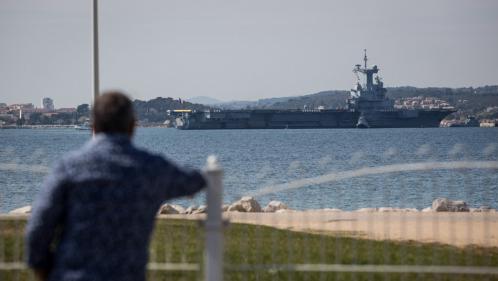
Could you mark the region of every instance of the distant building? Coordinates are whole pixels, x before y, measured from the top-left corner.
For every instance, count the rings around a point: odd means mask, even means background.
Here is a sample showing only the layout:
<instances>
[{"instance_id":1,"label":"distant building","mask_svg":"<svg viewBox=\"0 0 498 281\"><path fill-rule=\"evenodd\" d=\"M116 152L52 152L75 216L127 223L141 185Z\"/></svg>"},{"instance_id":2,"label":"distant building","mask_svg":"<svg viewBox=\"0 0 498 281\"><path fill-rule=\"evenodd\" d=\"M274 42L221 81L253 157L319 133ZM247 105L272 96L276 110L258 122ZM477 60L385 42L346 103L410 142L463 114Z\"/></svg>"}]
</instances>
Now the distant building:
<instances>
[{"instance_id":1,"label":"distant building","mask_svg":"<svg viewBox=\"0 0 498 281\"><path fill-rule=\"evenodd\" d=\"M71 113L76 112L76 108L59 108L55 111L58 113Z\"/></svg>"},{"instance_id":2,"label":"distant building","mask_svg":"<svg viewBox=\"0 0 498 281\"><path fill-rule=\"evenodd\" d=\"M447 101L431 97L424 97L418 96L416 97L403 98L395 100L395 108L408 109L454 109Z\"/></svg>"},{"instance_id":3,"label":"distant building","mask_svg":"<svg viewBox=\"0 0 498 281\"><path fill-rule=\"evenodd\" d=\"M31 103L27 103L23 104L13 104L9 105L9 109L12 110L17 110L21 109L25 111L30 111L34 110L34 105Z\"/></svg>"},{"instance_id":4,"label":"distant building","mask_svg":"<svg viewBox=\"0 0 498 281\"><path fill-rule=\"evenodd\" d=\"M498 127L498 119L492 120L486 119L488 120L482 120L480 124L480 127Z\"/></svg>"},{"instance_id":5,"label":"distant building","mask_svg":"<svg viewBox=\"0 0 498 281\"><path fill-rule=\"evenodd\" d=\"M46 97L42 99L42 108L48 111L54 111L54 104L52 99L48 97Z\"/></svg>"}]
</instances>

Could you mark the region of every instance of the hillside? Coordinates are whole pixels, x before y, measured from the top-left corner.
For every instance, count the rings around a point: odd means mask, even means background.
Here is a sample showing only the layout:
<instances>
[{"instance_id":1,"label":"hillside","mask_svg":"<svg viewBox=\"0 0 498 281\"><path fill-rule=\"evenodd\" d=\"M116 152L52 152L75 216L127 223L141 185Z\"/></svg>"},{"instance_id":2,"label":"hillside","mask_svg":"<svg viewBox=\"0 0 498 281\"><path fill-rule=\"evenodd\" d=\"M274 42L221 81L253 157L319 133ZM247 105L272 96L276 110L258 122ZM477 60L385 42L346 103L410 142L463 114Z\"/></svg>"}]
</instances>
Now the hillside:
<instances>
[{"instance_id":1,"label":"hillside","mask_svg":"<svg viewBox=\"0 0 498 281\"><path fill-rule=\"evenodd\" d=\"M447 101L458 110L458 111L447 118L464 118L468 115L474 115L481 119L492 118L498 118L498 100L498 86L484 86L475 88L438 88L394 87L388 88L387 96L393 99L403 99L420 96L423 97L433 97ZM255 108L291 109L314 108L321 106L328 108L342 108L346 106L346 100L349 96L349 91L334 90L332 91L325 91L313 94L295 97L279 99L275 99L273 103L267 103L262 105L257 102L248 107Z\"/></svg>"},{"instance_id":2,"label":"hillside","mask_svg":"<svg viewBox=\"0 0 498 281\"><path fill-rule=\"evenodd\" d=\"M171 120L172 116L168 116L168 110L183 109L203 110L208 108L210 108L204 105L192 103L180 100L181 99L176 100L172 98L166 98L158 97L149 101L135 100L133 102L134 106L137 117L140 123L144 124L151 123L162 123L166 120Z\"/></svg>"},{"instance_id":3,"label":"hillside","mask_svg":"<svg viewBox=\"0 0 498 281\"><path fill-rule=\"evenodd\" d=\"M498 86L485 86L474 88L470 87L466 88L424 88L406 87L388 88L388 96L394 99L399 99L417 96L430 97L434 97L445 100L455 107L458 111L447 118L460 119L467 117L469 115L473 115L480 119L494 119L498 118Z\"/></svg>"},{"instance_id":4,"label":"hillside","mask_svg":"<svg viewBox=\"0 0 498 281\"><path fill-rule=\"evenodd\" d=\"M208 96L195 96L197 97L193 97L185 99L187 101L191 103L198 104L209 105L213 105L223 103L222 101Z\"/></svg>"},{"instance_id":5,"label":"hillside","mask_svg":"<svg viewBox=\"0 0 498 281\"><path fill-rule=\"evenodd\" d=\"M314 94L297 97L290 98L286 100L282 101L278 101L272 104L270 104L265 108L282 109L302 109L306 106L308 108L316 108L320 106L323 106L327 108L342 108L346 106L346 100L349 96L349 92L345 91L337 90L331 91L324 91Z\"/></svg>"},{"instance_id":6,"label":"hillside","mask_svg":"<svg viewBox=\"0 0 498 281\"><path fill-rule=\"evenodd\" d=\"M301 109L305 107L310 108L316 108L321 105L327 108L342 108L346 106L346 100L349 96L349 92L342 90L330 90L302 96L261 99L257 101L236 101L210 106L197 103L192 103L178 99L158 97L147 101L139 100L133 101L139 123L144 125L151 124L161 124L166 120L172 120L173 116L168 116L168 110L183 109L204 110L212 107L228 109L254 109L258 108L273 109ZM395 99L403 99L420 96L425 97L433 97L447 101L459 111L449 116L448 119L460 119L465 118L469 115L473 115L480 119L498 119L498 86L485 86L474 88L427 88L405 87L395 87L387 88L389 97ZM205 100L211 100L207 96Z\"/></svg>"}]
</instances>

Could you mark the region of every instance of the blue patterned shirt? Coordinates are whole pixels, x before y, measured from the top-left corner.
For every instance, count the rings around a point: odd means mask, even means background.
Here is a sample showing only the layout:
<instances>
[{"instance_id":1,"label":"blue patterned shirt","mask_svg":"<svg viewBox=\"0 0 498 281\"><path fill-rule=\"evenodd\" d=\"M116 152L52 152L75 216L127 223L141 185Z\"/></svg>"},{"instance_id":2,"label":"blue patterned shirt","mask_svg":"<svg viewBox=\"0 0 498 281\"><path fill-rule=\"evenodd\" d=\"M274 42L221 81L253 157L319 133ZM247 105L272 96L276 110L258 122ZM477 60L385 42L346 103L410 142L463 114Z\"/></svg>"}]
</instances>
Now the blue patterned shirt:
<instances>
[{"instance_id":1,"label":"blue patterned shirt","mask_svg":"<svg viewBox=\"0 0 498 281\"><path fill-rule=\"evenodd\" d=\"M148 257L148 247L155 220L155 216L162 202L172 198L194 194L204 187L206 182L200 173L193 171L189 172L180 169L162 157L137 149L126 135L114 135L98 134L79 150L70 154L62 159L45 181L33 207L32 215L28 223L26 241L28 265L33 268L50 269L49 280L106 280L135 281L145 280L145 269Z\"/></svg>"}]
</instances>

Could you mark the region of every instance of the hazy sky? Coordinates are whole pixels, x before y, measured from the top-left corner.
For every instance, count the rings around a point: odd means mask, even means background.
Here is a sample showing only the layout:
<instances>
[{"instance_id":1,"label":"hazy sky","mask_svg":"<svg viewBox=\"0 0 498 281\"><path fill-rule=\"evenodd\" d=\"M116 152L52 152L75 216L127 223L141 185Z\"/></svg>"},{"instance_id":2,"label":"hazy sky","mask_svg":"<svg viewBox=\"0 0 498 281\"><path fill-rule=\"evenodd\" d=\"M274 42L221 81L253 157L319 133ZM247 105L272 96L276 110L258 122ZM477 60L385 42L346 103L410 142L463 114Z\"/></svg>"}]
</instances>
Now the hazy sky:
<instances>
[{"instance_id":1,"label":"hazy sky","mask_svg":"<svg viewBox=\"0 0 498 281\"><path fill-rule=\"evenodd\" d=\"M178 0L104 0L100 2L101 89L119 88L128 91L133 98L149 99L157 96L183 98L205 95L224 100L254 100L259 98L308 94L329 89L349 89L355 80L351 71L354 64L361 63L363 50L367 47L371 64L379 64L386 86L412 85L421 87L432 86L447 86L454 87L498 84L498 1L458 0L378 1L252 0L200 1ZM42 97L48 96L54 98L56 107L74 106L81 103L90 102L92 89L91 46L91 0L0 0L0 103L32 102L39 106Z\"/></svg>"}]
</instances>

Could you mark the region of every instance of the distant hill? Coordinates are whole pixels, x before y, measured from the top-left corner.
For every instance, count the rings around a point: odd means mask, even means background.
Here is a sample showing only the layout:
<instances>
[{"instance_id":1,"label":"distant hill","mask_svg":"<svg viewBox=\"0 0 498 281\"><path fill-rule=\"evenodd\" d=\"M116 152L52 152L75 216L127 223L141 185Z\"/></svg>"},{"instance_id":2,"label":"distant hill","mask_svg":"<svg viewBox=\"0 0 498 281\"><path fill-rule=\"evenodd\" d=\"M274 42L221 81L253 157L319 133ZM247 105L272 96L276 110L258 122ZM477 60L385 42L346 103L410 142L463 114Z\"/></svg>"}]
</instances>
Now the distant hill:
<instances>
[{"instance_id":1,"label":"distant hill","mask_svg":"<svg viewBox=\"0 0 498 281\"><path fill-rule=\"evenodd\" d=\"M304 107L309 108L317 108L321 106L332 109L337 108L342 108L346 106L346 100L349 96L349 91L333 90L331 91L324 91L313 94L289 98L285 100L277 101L275 103L265 106L265 108L280 109L303 109Z\"/></svg>"},{"instance_id":2,"label":"distant hill","mask_svg":"<svg viewBox=\"0 0 498 281\"><path fill-rule=\"evenodd\" d=\"M473 115L482 119L487 118L498 118L498 113L492 108L498 106L498 86L486 86L474 88L470 87L466 88L439 88L435 87L425 88L407 87L393 87L387 88L387 96L393 99L399 99L419 96L426 97L434 97L448 101L454 107L459 110L448 118L464 118L468 115ZM342 108L346 106L346 100L349 96L349 91L325 91L313 94L289 98L262 106L256 105L257 108L292 109L313 108L320 106L331 109L338 108Z\"/></svg>"},{"instance_id":3,"label":"distant hill","mask_svg":"<svg viewBox=\"0 0 498 281\"><path fill-rule=\"evenodd\" d=\"M148 101L136 100L133 102L139 121L143 123L161 123L168 119L172 120L173 116L168 116L167 111L177 109L186 109L203 110L211 108L234 109L301 109L305 107L310 108L315 108L322 106L329 109L342 108L346 107L346 100L349 96L349 91L341 90L330 90L302 96L273 98L262 99L255 101L236 101L216 103L219 100L209 97L198 97L189 99L190 101L185 101L159 97ZM395 87L387 88L387 95L393 99L399 99L419 96L426 97L434 97L445 100L455 107L458 111L447 118L461 119L471 115L478 117L479 119L498 118L498 86L491 86L460 88L447 88L441 87L419 88L406 86L404 87Z\"/></svg>"},{"instance_id":4,"label":"distant hill","mask_svg":"<svg viewBox=\"0 0 498 281\"><path fill-rule=\"evenodd\" d=\"M210 107L200 104L192 103L178 99L157 97L148 101L136 100L133 101L134 108L138 119L141 123L162 123L166 120L171 120L174 118L168 115L168 110L183 109L204 110Z\"/></svg>"},{"instance_id":5,"label":"distant hill","mask_svg":"<svg viewBox=\"0 0 498 281\"><path fill-rule=\"evenodd\" d=\"M234 101L226 102L215 105L216 107L224 109L240 109L261 108L265 108L269 107L278 102L284 102L292 98L293 97L280 97L278 98L274 98L260 99L256 101Z\"/></svg>"},{"instance_id":6,"label":"distant hill","mask_svg":"<svg viewBox=\"0 0 498 281\"><path fill-rule=\"evenodd\" d=\"M232 110L243 109L249 108L258 103L254 101L231 101L229 102L220 103L213 106L217 107L216 108Z\"/></svg>"},{"instance_id":7,"label":"distant hill","mask_svg":"<svg viewBox=\"0 0 498 281\"><path fill-rule=\"evenodd\" d=\"M224 102L222 101L211 97L205 96L196 96L198 97L194 97L186 99L186 101L190 102L190 103L207 105L211 105L220 104Z\"/></svg>"}]
</instances>

